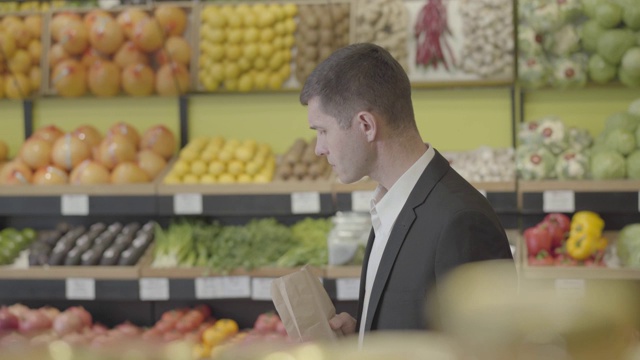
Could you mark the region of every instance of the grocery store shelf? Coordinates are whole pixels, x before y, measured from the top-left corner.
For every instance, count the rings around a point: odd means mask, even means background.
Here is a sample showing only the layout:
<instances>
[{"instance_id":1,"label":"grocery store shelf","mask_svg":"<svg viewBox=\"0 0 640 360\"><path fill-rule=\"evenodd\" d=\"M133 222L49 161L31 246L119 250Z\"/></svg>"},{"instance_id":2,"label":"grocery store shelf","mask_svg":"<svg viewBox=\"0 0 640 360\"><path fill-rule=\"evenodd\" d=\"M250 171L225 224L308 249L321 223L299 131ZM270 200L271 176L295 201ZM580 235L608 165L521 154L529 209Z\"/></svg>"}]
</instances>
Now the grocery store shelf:
<instances>
[{"instance_id":1,"label":"grocery store shelf","mask_svg":"<svg viewBox=\"0 0 640 360\"><path fill-rule=\"evenodd\" d=\"M164 268L142 267L140 273L140 277L159 277L173 279L191 279L206 276L210 277L223 276L240 276L263 277L279 277L287 275L299 270L301 267L288 268L266 267L250 270L236 269L224 274L212 272L211 269L204 267L182 268ZM325 275L324 269L320 268L312 268L312 272L321 277Z\"/></svg>"},{"instance_id":2,"label":"grocery store shelf","mask_svg":"<svg viewBox=\"0 0 640 360\"><path fill-rule=\"evenodd\" d=\"M529 266L524 262L521 273L524 278L529 279L595 279L624 280L640 280L640 269L613 268L576 266L572 267L567 266L563 267L551 266L547 267L543 266Z\"/></svg>"},{"instance_id":3,"label":"grocery store shelf","mask_svg":"<svg viewBox=\"0 0 640 360\"><path fill-rule=\"evenodd\" d=\"M599 181L593 180L571 181L563 181L544 180L540 181L518 181L518 195L521 199L521 209L523 213L542 213L545 208L544 197L545 192L554 191L562 191L573 192L574 196L573 206L575 211L588 210L604 213L637 213L639 210L638 197L640 189L640 180L613 180Z\"/></svg>"},{"instance_id":4,"label":"grocery store shelf","mask_svg":"<svg viewBox=\"0 0 640 360\"><path fill-rule=\"evenodd\" d=\"M38 279L4 279L0 281L0 299L20 299L21 301L38 300L66 300L72 298L67 289L67 279L54 280ZM114 301L139 300L139 293L138 280L95 280L91 299L84 300L109 300Z\"/></svg>"},{"instance_id":5,"label":"grocery store shelf","mask_svg":"<svg viewBox=\"0 0 640 360\"><path fill-rule=\"evenodd\" d=\"M359 278L361 275L361 266L327 266L325 269L325 278Z\"/></svg>"},{"instance_id":6,"label":"grocery store shelf","mask_svg":"<svg viewBox=\"0 0 640 360\"><path fill-rule=\"evenodd\" d=\"M5 267L0 267L0 279L37 279L41 280L52 279L61 279L77 277L89 277L95 279L138 279L140 272L139 266L44 266L40 267L32 267L20 269Z\"/></svg>"}]
</instances>

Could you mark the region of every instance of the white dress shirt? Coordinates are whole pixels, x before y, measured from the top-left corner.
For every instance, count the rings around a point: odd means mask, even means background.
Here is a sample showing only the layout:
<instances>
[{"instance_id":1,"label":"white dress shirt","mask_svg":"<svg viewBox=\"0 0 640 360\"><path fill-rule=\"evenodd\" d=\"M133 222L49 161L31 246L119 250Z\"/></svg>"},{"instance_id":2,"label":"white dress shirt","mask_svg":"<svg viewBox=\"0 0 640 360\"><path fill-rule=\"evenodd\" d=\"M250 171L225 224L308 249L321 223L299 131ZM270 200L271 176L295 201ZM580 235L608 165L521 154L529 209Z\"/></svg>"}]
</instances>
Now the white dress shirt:
<instances>
[{"instance_id":1,"label":"white dress shirt","mask_svg":"<svg viewBox=\"0 0 640 360\"><path fill-rule=\"evenodd\" d=\"M428 165L435 155L435 151L431 145L427 144L428 148L425 152L388 190L380 185L376 188L373 199L371 199L370 211L372 224L375 236L368 261L363 308L359 332L359 342L361 346L364 339L365 327L371 292L373 285L383 253L396 220L399 214L417 183L420 177Z\"/></svg>"}]
</instances>

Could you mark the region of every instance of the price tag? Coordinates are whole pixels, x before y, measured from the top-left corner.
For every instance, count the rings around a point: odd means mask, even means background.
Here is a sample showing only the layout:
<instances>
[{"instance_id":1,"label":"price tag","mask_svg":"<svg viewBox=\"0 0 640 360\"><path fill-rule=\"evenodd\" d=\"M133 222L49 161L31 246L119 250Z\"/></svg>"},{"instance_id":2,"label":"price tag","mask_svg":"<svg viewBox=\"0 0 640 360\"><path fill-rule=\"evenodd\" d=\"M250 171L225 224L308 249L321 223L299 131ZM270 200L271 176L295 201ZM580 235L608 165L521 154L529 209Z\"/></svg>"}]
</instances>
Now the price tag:
<instances>
[{"instance_id":1,"label":"price tag","mask_svg":"<svg viewBox=\"0 0 640 360\"><path fill-rule=\"evenodd\" d=\"M139 280L139 292L140 300L146 301L163 300L169 300L170 296L169 283L169 279L165 278L143 278Z\"/></svg>"},{"instance_id":2,"label":"price tag","mask_svg":"<svg viewBox=\"0 0 640 360\"><path fill-rule=\"evenodd\" d=\"M66 194L61 196L61 214L66 216L70 216L75 215L84 216L89 215L89 199L88 195L82 194Z\"/></svg>"},{"instance_id":3,"label":"price tag","mask_svg":"<svg viewBox=\"0 0 640 360\"><path fill-rule=\"evenodd\" d=\"M486 199L487 195L487 191L482 189L478 189L478 193L479 191Z\"/></svg>"},{"instance_id":4,"label":"price tag","mask_svg":"<svg viewBox=\"0 0 640 360\"><path fill-rule=\"evenodd\" d=\"M342 301L347 300L358 300L359 296L360 284L360 278L344 278L340 279L336 279L336 295L337 299Z\"/></svg>"},{"instance_id":5,"label":"price tag","mask_svg":"<svg viewBox=\"0 0 640 360\"><path fill-rule=\"evenodd\" d=\"M317 192L295 192L291 194L291 208L293 214L300 214L319 213L321 209L320 202L320 194Z\"/></svg>"},{"instance_id":6,"label":"price tag","mask_svg":"<svg viewBox=\"0 0 640 360\"><path fill-rule=\"evenodd\" d=\"M95 300L95 279L89 278L66 278L66 285L65 289L66 299L71 300Z\"/></svg>"},{"instance_id":7,"label":"price tag","mask_svg":"<svg viewBox=\"0 0 640 360\"><path fill-rule=\"evenodd\" d=\"M251 298L254 300L265 300L270 301L272 300L271 293L271 285L273 281L273 278L252 278L252 291Z\"/></svg>"},{"instance_id":8,"label":"price tag","mask_svg":"<svg viewBox=\"0 0 640 360\"><path fill-rule=\"evenodd\" d=\"M372 200L374 191L353 191L351 194L352 207L352 211L361 212L369 212L370 210L371 198Z\"/></svg>"},{"instance_id":9,"label":"price tag","mask_svg":"<svg viewBox=\"0 0 640 360\"><path fill-rule=\"evenodd\" d=\"M571 213L575 211L575 192L570 190L551 190L543 192L543 211L548 213L555 212Z\"/></svg>"},{"instance_id":10,"label":"price tag","mask_svg":"<svg viewBox=\"0 0 640 360\"><path fill-rule=\"evenodd\" d=\"M561 296L576 297L584 297L585 295L586 284L584 279L556 279L555 282L556 293Z\"/></svg>"},{"instance_id":11,"label":"price tag","mask_svg":"<svg viewBox=\"0 0 640 360\"><path fill-rule=\"evenodd\" d=\"M184 193L180 194L175 194L173 200L174 214L179 215L198 215L203 213L203 201L202 194L194 193Z\"/></svg>"},{"instance_id":12,"label":"price tag","mask_svg":"<svg viewBox=\"0 0 640 360\"><path fill-rule=\"evenodd\" d=\"M249 276L228 276L226 277L203 277L195 279L195 295L197 299L215 299L238 298L249 298L251 295L251 284Z\"/></svg>"}]
</instances>

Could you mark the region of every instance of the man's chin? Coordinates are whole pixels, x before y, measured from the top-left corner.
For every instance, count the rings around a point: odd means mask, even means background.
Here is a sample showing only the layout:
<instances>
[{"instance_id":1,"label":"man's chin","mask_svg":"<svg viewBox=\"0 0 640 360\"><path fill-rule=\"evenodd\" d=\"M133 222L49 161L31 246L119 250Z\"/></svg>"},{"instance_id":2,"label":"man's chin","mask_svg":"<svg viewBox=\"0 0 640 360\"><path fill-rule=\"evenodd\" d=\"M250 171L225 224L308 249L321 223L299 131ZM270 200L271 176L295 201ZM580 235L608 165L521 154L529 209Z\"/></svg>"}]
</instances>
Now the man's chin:
<instances>
[{"instance_id":1,"label":"man's chin","mask_svg":"<svg viewBox=\"0 0 640 360\"><path fill-rule=\"evenodd\" d=\"M368 178L367 176L359 178L353 177L349 177L338 175L337 176L338 179L341 183L346 184L350 184L355 183Z\"/></svg>"}]
</instances>

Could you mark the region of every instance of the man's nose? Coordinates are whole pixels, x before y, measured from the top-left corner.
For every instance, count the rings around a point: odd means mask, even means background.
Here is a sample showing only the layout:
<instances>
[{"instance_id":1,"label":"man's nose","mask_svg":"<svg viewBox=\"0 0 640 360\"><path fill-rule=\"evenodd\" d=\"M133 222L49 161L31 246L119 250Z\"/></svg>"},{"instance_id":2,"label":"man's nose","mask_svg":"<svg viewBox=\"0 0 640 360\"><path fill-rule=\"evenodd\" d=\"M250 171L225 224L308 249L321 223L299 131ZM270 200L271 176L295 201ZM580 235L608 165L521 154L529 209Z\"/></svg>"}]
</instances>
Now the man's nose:
<instances>
[{"instance_id":1,"label":"man's nose","mask_svg":"<svg viewBox=\"0 0 640 360\"><path fill-rule=\"evenodd\" d=\"M315 152L317 156L321 156L326 155L326 148L324 145L323 141L322 141L318 139L316 143L315 150Z\"/></svg>"}]
</instances>

